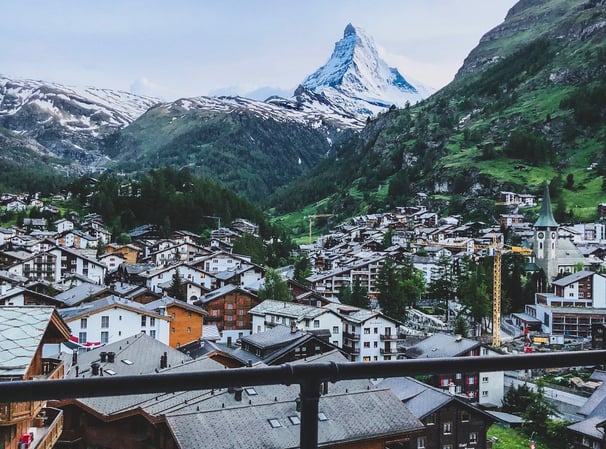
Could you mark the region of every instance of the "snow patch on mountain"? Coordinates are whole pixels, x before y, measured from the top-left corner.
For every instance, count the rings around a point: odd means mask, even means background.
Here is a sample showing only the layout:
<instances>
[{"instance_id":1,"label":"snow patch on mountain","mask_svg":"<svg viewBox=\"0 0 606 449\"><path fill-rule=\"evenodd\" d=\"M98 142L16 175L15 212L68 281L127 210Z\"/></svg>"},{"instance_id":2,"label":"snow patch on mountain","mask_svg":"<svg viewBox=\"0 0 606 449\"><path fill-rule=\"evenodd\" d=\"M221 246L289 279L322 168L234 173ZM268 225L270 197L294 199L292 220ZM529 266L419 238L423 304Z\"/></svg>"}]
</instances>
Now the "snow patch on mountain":
<instances>
[{"instance_id":1,"label":"snow patch on mountain","mask_svg":"<svg viewBox=\"0 0 606 449\"><path fill-rule=\"evenodd\" d=\"M390 67L379 55L374 42L361 28L348 24L345 29L343 38L336 43L333 53L327 63L305 79L297 91L307 90L323 97L326 104L336 106L360 118L381 112L393 105L400 107L415 103L429 96L434 90L419 84L414 85L405 79L396 68Z\"/></svg>"}]
</instances>

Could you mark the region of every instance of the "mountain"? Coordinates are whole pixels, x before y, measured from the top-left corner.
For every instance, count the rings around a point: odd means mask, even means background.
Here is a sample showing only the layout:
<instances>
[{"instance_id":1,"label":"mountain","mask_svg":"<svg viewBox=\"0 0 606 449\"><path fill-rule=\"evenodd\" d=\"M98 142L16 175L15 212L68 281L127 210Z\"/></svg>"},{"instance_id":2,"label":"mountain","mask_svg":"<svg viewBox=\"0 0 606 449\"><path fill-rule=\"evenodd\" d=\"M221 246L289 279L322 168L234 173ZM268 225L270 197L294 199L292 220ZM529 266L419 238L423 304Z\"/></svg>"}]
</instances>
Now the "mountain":
<instances>
[{"instance_id":1,"label":"mountain","mask_svg":"<svg viewBox=\"0 0 606 449\"><path fill-rule=\"evenodd\" d=\"M156 103L156 99L139 96L125 92L91 87L81 88L40 81L8 78L0 75L0 129L4 129L6 134L13 134L15 140L21 136L23 146L32 150L49 154L66 161L84 165L95 164L103 157L98 148L103 137L129 124Z\"/></svg>"},{"instance_id":2,"label":"mountain","mask_svg":"<svg viewBox=\"0 0 606 449\"><path fill-rule=\"evenodd\" d=\"M403 110L391 110L370 121L360 133L336 146L334 153L303 179L273 197L270 203L281 212L305 209L310 214L327 212L337 215L336 220L369 211L388 210L394 206L413 203L417 191L427 194L428 205L447 213L460 214L490 222L500 212L494 204L500 190L541 195L543 182L550 182L558 222L596 219L596 205L603 201L606 190L606 9L605 0L521 0L508 13L503 23L487 33L465 60L453 82L418 105Z\"/></svg>"},{"instance_id":3,"label":"mountain","mask_svg":"<svg viewBox=\"0 0 606 449\"><path fill-rule=\"evenodd\" d=\"M412 84L403 77L396 68L390 67L380 58L374 42L361 28L348 24L345 29L343 38L336 43L333 53L327 63L304 80L295 95L300 96L306 90L323 97L327 102L341 109L363 118L381 113L393 105L403 107L408 104L414 104L430 95L432 91L425 86Z\"/></svg>"},{"instance_id":4,"label":"mountain","mask_svg":"<svg viewBox=\"0 0 606 449\"><path fill-rule=\"evenodd\" d=\"M219 181L225 186L255 201L262 201L277 189L304 174L330 151L334 142L338 142L353 129L362 126L356 118L337 114L331 110L301 110L295 102L277 98L264 102L238 97L198 97L155 105L130 125L106 138L103 146L105 153L111 160L107 165L127 174L135 175L139 171L163 166L188 167L194 174Z\"/></svg>"}]
</instances>

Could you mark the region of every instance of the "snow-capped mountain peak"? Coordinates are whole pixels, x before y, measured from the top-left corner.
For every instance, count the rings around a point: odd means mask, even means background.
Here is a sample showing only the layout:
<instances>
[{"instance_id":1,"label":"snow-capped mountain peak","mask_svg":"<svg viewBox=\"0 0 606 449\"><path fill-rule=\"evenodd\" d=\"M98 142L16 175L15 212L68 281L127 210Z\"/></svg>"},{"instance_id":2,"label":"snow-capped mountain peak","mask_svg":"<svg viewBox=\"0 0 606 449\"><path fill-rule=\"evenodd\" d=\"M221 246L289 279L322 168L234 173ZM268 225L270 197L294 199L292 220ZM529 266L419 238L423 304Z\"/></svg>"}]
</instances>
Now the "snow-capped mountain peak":
<instances>
[{"instance_id":1,"label":"snow-capped mountain peak","mask_svg":"<svg viewBox=\"0 0 606 449\"><path fill-rule=\"evenodd\" d=\"M401 107L408 103L414 103L428 97L432 90L420 85L414 86L403 77L396 68L390 67L379 55L374 40L360 28L349 23L345 28L343 38L336 43L333 53L327 63L305 79L300 87L324 96L330 101L342 108L358 115L372 115L382 111L394 104Z\"/></svg>"}]
</instances>

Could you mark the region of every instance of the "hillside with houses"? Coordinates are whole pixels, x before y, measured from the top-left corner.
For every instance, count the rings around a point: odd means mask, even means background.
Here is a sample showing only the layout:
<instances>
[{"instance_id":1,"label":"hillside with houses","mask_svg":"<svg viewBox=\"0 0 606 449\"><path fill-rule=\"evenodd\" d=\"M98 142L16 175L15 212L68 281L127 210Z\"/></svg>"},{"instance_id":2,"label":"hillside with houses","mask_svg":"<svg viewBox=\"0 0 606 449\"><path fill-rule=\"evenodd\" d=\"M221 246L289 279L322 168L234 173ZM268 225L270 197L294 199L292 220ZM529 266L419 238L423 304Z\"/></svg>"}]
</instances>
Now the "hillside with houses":
<instances>
[{"instance_id":1,"label":"hillside with houses","mask_svg":"<svg viewBox=\"0 0 606 449\"><path fill-rule=\"evenodd\" d=\"M441 216L427 207L424 195L418 194L414 205L397 207L393 212L357 216L314 241L299 245L293 257L294 264L276 269L253 262L250 255L234 253L234 244L245 235L260 238L258 224L239 218L213 230L207 240L190 231L176 230L167 238L156 225L143 225L128 231L129 243L117 243L106 224L113 217L64 211L54 205L59 196L44 201L37 196L2 194L2 210L23 214L22 224L0 228L0 313L8 347L15 331L34 325L32 311L59 328L61 336L38 334L30 357L50 361L65 377L114 376L132 364L147 372L169 370L177 363L184 369L214 369L298 363L324 357L353 362L385 361L424 357L497 357L502 354L565 349L579 342L602 349L606 320L606 228L603 221L563 226L554 220L547 187L542 198L503 191L495 200L503 209L498 225L463 221L461 216ZM360 400L392 402L408 420L405 426L387 430L395 438L413 439L420 444L431 441L486 444L488 427L499 418L491 412L499 410L506 392L504 373L470 371L426 378L424 384L407 377L373 385ZM116 436L125 422L103 404L75 399L36 409L29 418L10 418L15 425L38 429L39 416L56 416L60 409L68 419L58 442L73 434L94 443L97 430L93 424L76 428L67 423L89 413L113 423L105 429ZM495 329L491 291L479 296L464 285L490 283L496 251L504 260L501 325ZM162 412L167 403L155 411L140 409L137 413L151 414L170 427L192 426L184 417L189 411ZM436 419L451 419L452 413L470 417L462 422L449 421L461 431L446 435L431 430ZM202 393L191 399L197 408L218 414L217 401L202 401ZM445 407L429 411L413 398L423 394ZM266 394L290 400L291 393L244 391L247 397ZM400 287L413 278L409 289L396 290L394 302L390 275ZM232 409L220 413L235 413L243 394L236 392ZM326 405L343 392L338 388L322 399ZM260 397L248 401L263 416ZM45 218L30 218L32 210L45 212ZM362 437L371 442L380 437L370 431ZM342 417L339 404L325 408ZM569 431L579 433L583 416ZM604 217L606 205L598 204L598 213ZM532 293L529 302L515 295ZM485 306L479 312L473 307L481 300ZM155 432L156 423L142 432ZM518 281L520 290L510 289Z\"/></svg>"}]
</instances>

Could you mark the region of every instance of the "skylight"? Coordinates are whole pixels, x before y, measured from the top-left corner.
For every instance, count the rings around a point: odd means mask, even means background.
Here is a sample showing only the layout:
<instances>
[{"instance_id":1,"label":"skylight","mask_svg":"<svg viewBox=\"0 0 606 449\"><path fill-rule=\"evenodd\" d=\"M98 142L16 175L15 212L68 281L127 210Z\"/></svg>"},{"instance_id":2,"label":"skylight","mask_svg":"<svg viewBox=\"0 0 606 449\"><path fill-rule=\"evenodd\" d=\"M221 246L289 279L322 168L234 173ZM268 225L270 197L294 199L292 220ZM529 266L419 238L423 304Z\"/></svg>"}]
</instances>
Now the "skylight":
<instances>
[{"instance_id":1,"label":"skylight","mask_svg":"<svg viewBox=\"0 0 606 449\"><path fill-rule=\"evenodd\" d=\"M291 424L295 425L299 425L300 423L300 418L298 416L294 415L290 416L288 416L289 420L290 420Z\"/></svg>"},{"instance_id":2,"label":"skylight","mask_svg":"<svg viewBox=\"0 0 606 449\"><path fill-rule=\"evenodd\" d=\"M113 376L117 373L113 370L109 369L105 369L104 372L104 373L109 375Z\"/></svg>"},{"instance_id":3,"label":"skylight","mask_svg":"<svg viewBox=\"0 0 606 449\"><path fill-rule=\"evenodd\" d=\"M328 419L324 413L320 412L318 414L318 420L321 421L327 421Z\"/></svg>"},{"instance_id":4,"label":"skylight","mask_svg":"<svg viewBox=\"0 0 606 449\"><path fill-rule=\"evenodd\" d=\"M127 365L131 365L135 362L133 362L127 359L124 359L121 361Z\"/></svg>"},{"instance_id":5,"label":"skylight","mask_svg":"<svg viewBox=\"0 0 606 449\"><path fill-rule=\"evenodd\" d=\"M258 394L257 393L256 390L252 387L247 387L249 388L245 388L246 393L250 396L254 396Z\"/></svg>"},{"instance_id":6,"label":"skylight","mask_svg":"<svg viewBox=\"0 0 606 449\"><path fill-rule=\"evenodd\" d=\"M280 422L277 418L271 418L273 419L268 419L268 421L272 428L278 428L282 427L282 426Z\"/></svg>"}]
</instances>

